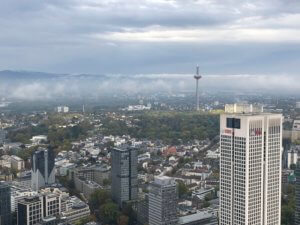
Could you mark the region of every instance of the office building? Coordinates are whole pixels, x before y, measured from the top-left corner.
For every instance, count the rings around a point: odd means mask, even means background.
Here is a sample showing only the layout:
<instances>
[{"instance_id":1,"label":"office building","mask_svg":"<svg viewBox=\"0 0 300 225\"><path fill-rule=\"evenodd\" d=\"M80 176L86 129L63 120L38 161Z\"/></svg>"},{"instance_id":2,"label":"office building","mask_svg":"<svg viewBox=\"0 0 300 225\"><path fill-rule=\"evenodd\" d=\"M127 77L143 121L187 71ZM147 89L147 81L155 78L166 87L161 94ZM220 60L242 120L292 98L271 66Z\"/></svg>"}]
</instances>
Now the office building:
<instances>
[{"instance_id":1,"label":"office building","mask_svg":"<svg viewBox=\"0 0 300 225\"><path fill-rule=\"evenodd\" d=\"M176 182L172 178L164 176L154 177L154 182L151 183L149 187L149 225L177 225L178 221L177 212L177 199Z\"/></svg>"},{"instance_id":2,"label":"office building","mask_svg":"<svg viewBox=\"0 0 300 225\"><path fill-rule=\"evenodd\" d=\"M112 196L114 201L122 208L123 203L130 201L136 201L138 196L137 181L137 149L130 147L124 147L124 145L121 149L117 148L113 149L111 153L112 161Z\"/></svg>"},{"instance_id":3,"label":"office building","mask_svg":"<svg viewBox=\"0 0 300 225\"><path fill-rule=\"evenodd\" d=\"M31 184L32 189L34 190L38 190L43 187L45 187L54 183L55 183L55 158L53 150L49 149L39 148L38 150L33 153L31 161L32 163Z\"/></svg>"},{"instance_id":4,"label":"office building","mask_svg":"<svg viewBox=\"0 0 300 225\"><path fill-rule=\"evenodd\" d=\"M282 115L276 114L250 113L239 113L235 114L222 114L220 120L220 147L221 151L220 164L220 225L234 225L238 224L265 225L276 225L280 224L281 202L281 166L282 144Z\"/></svg>"},{"instance_id":5,"label":"office building","mask_svg":"<svg viewBox=\"0 0 300 225\"><path fill-rule=\"evenodd\" d=\"M76 197L74 196L73 196L69 198L66 203L66 209L61 212L61 219L62 221L66 221L70 223L74 222L87 217L90 215L90 210L88 205Z\"/></svg>"},{"instance_id":6,"label":"office building","mask_svg":"<svg viewBox=\"0 0 300 225\"><path fill-rule=\"evenodd\" d=\"M297 168L295 172L296 180L296 186L295 191L296 195L295 200L296 204L295 215L295 223L293 224L300 224L300 161L298 161L298 163Z\"/></svg>"},{"instance_id":7,"label":"office building","mask_svg":"<svg viewBox=\"0 0 300 225\"><path fill-rule=\"evenodd\" d=\"M3 182L0 182L0 225L11 225L11 193L10 186L7 184Z\"/></svg>"},{"instance_id":8,"label":"office building","mask_svg":"<svg viewBox=\"0 0 300 225\"><path fill-rule=\"evenodd\" d=\"M31 197L27 197L22 200L23 201L18 202L18 214L17 219L18 225L33 225L38 223L42 220L43 216L43 204L42 197L40 196L33 196Z\"/></svg>"}]
</instances>

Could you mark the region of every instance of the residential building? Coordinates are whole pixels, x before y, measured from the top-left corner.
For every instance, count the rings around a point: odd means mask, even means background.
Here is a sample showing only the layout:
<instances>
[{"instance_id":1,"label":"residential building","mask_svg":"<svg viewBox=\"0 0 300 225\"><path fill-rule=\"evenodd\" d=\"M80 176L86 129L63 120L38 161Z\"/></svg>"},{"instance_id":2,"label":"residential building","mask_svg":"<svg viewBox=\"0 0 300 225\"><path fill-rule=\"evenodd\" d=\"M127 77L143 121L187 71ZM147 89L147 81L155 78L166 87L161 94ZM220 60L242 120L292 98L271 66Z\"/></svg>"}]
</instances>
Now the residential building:
<instances>
[{"instance_id":1,"label":"residential building","mask_svg":"<svg viewBox=\"0 0 300 225\"><path fill-rule=\"evenodd\" d=\"M9 185L4 182L0 182L0 224L3 225L11 225L11 218L12 220L11 213L11 190Z\"/></svg>"},{"instance_id":2,"label":"residential building","mask_svg":"<svg viewBox=\"0 0 300 225\"><path fill-rule=\"evenodd\" d=\"M220 120L220 150L221 154L220 161L220 225L236 224L269 225L276 225L280 224L281 216L281 172L282 138L282 115L278 114L248 113L234 113L232 114L222 114Z\"/></svg>"},{"instance_id":3,"label":"residential building","mask_svg":"<svg viewBox=\"0 0 300 225\"><path fill-rule=\"evenodd\" d=\"M49 149L40 148L32 154L32 165L31 182L31 186L33 190L38 190L41 188L55 183L55 159L53 150Z\"/></svg>"},{"instance_id":4,"label":"residential building","mask_svg":"<svg viewBox=\"0 0 300 225\"><path fill-rule=\"evenodd\" d=\"M11 168L17 170L17 171L24 170L25 166L24 160L17 156L13 155L12 157L11 155Z\"/></svg>"},{"instance_id":5,"label":"residential building","mask_svg":"<svg viewBox=\"0 0 300 225\"><path fill-rule=\"evenodd\" d=\"M111 153L112 161L112 196L114 200L121 208L124 202L133 201L137 200L138 196L137 179L137 149L132 147L124 146L121 148L114 148Z\"/></svg>"},{"instance_id":6,"label":"residential building","mask_svg":"<svg viewBox=\"0 0 300 225\"><path fill-rule=\"evenodd\" d=\"M177 225L178 221L177 212L177 199L176 182L172 178L165 176L159 176L154 178L154 181L150 184L149 189L149 225Z\"/></svg>"}]
</instances>

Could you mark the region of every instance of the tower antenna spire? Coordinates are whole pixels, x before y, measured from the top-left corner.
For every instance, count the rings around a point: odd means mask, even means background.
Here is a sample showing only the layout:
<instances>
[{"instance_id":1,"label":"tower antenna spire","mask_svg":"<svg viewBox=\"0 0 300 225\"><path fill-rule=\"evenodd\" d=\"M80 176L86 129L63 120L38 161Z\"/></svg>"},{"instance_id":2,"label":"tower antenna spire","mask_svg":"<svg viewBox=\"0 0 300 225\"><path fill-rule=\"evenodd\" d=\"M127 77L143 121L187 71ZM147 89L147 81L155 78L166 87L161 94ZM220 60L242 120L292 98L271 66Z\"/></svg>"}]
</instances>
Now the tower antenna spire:
<instances>
[{"instance_id":1,"label":"tower antenna spire","mask_svg":"<svg viewBox=\"0 0 300 225\"><path fill-rule=\"evenodd\" d=\"M196 70L196 75L195 73L194 78L196 81L196 108L198 112L200 108L199 105L199 89L198 91L199 87L198 89L199 84L199 80L203 77L199 74L199 65L197 65Z\"/></svg>"}]
</instances>

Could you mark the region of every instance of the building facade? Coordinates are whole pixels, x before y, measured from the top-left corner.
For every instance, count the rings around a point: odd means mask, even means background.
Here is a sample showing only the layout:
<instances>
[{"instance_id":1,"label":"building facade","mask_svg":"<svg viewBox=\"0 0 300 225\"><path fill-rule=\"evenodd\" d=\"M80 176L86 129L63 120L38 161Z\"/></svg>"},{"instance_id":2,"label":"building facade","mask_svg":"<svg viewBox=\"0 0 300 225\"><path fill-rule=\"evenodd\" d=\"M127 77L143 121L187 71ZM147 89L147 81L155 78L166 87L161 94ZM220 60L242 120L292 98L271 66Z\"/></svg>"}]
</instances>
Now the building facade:
<instances>
[{"instance_id":1,"label":"building facade","mask_svg":"<svg viewBox=\"0 0 300 225\"><path fill-rule=\"evenodd\" d=\"M112 196L114 200L121 208L124 202L133 201L137 200L138 196L137 179L137 149L130 147L125 147L121 148L117 148L113 149L111 153L112 161L112 170L111 174L112 178Z\"/></svg>"},{"instance_id":2,"label":"building facade","mask_svg":"<svg viewBox=\"0 0 300 225\"><path fill-rule=\"evenodd\" d=\"M17 219L18 225L33 225L38 223L42 220L43 216L43 204L42 197L40 196L33 196L31 197L27 197L22 200L23 201L18 202L18 214Z\"/></svg>"},{"instance_id":3,"label":"building facade","mask_svg":"<svg viewBox=\"0 0 300 225\"><path fill-rule=\"evenodd\" d=\"M36 191L43 187L50 185L54 183L55 183L55 158L53 150L49 149L47 149L39 148L38 150L33 153L31 160L32 164L31 185L32 189Z\"/></svg>"},{"instance_id":4,"label":"building facade","mask_svg":"<svg viewBox=\"0 0 300 225\"><path fill-rule=\"evenodd\" d=\"M7 184L3 182L0 182L0 221L0 225L11 225L11 193L10 186Z\"/></svg>"},{"instance_id":5,"label":"building facade","mask_svg":"<svg viewBox=\"0 0 300 225\"><path fill-rule=\"evenodd\" d=\"M296 187L295 191L296 195L295 202L296 202L295 217L295 223L293 224L300 224L300 161L298 161L297 169L295 170L296 182Z\"/></svg>"},{"instance_id":6,"label":"building facade","mask_svg":"<svg viewBox=\"0 0 300 225\"><path fill-rule=\"evenodd\" d=\"M282 139L282 115L276 114L250 113L237 113L235 114L222 114L220 120L220 147L221 151L220 164L220 225L252 224L253 225L276 225L280 224L281 216L281 171Z\"/></svg>"},{"instance_id":7,"label":"building facade","mask_svg":"<svg viewBox=\"0 0 300 225\"><path fill-rule=\"evenodd\" d=\"M149 187L150 188L149 193L149 225L177 225L178 221L177 212L177 199L176 182L172 178L164 176L155 177L154 182L151 183Z\"/></svg>"}]
</instances>

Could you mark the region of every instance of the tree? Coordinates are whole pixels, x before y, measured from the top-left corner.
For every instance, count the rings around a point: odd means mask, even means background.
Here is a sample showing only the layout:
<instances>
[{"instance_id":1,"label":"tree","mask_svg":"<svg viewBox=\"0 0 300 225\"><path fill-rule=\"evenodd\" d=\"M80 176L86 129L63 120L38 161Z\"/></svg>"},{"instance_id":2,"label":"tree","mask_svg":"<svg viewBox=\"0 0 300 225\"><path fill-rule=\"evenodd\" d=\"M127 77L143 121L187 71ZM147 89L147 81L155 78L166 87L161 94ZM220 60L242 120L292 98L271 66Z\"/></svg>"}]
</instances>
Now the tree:
<instances>
[{"instance_id":1,"label":"tree","mask_svg":"<svg viewBox=\"0 0 300 225\"><path fill-rule=\"evenodd\" d=\"M122 215L118 217L118 219L117 224L120 225L128 225L129 219L129 217L125 215Z\"/></svg>"},{"instance_id":2,"label":"tree","mask_svg":"<svg viewBox=\"0 0 300 225\"><path fill-rule=\"evenodd\" d=\"M291 170L296 170L297 166L296 164L291 164L290 167Z\"/></svg>"},{"instance_id":3,"label":"tree","mask_svg":"<svg viewBox=\"0 0 300 225\"><path fill-rule=\"evenodd\" d=\"M185 182L179 181L178 181L177 185L177 189L179 198L181 198L185 195L187 194L188 190L188 189L184 183Z\"/></svg>"},{"instance_id":4,"label":"tree","mask_svg":"<svg viewBox=\"0 0 300 225\"><path fill-rule=\"evenodd\" d=\"M110 193L107 191L102 189L98 189L100 190L97 190L93 193L91 195L89 200L89 204L91 208L92 212L94 212L97 208L98 210L100 205L101 206L108 202L109 201L111 201L110 197Z\"/></svg>"},{"instance_id":5,"label":"tree","mask_svg":"<svg viewBox=\"0 0 300 225\"><path fill-rule=\"evenodd\" d=\"M102 219L105 223L112 224L116 224L117 220L118 216L119 218L120 213L116 204L112 202L110 202L103 204L100 208L100 215Z\"/></svg>"}]
</instances>

